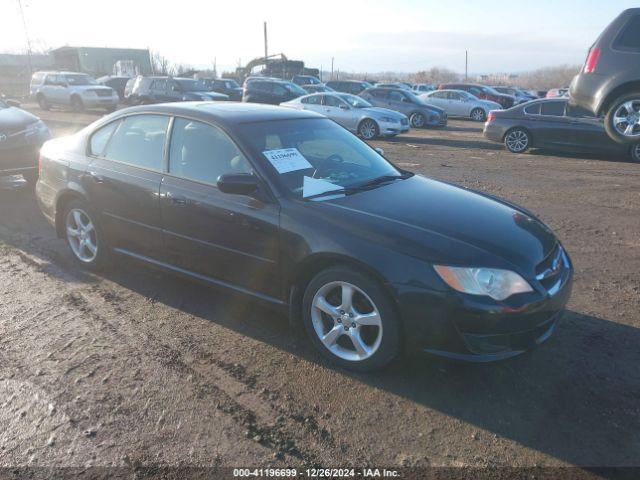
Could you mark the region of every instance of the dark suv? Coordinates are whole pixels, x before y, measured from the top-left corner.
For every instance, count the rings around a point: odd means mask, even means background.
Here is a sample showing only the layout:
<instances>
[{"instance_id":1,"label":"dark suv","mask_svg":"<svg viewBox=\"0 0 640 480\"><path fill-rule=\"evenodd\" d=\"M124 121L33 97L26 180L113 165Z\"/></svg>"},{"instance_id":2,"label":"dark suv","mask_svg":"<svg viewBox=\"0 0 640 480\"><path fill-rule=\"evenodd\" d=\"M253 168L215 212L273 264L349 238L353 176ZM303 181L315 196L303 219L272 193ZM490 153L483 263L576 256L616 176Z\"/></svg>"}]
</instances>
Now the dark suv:
<instances>
[{"instance_id":1,"label":"dark suv","mask_svg":"<svg viewBox=\"0 0 640 480\"><path fill-rule=\"evenodd\" d=\"M131 104L148 104L172 102L187 101L202 101L229 100L229 96L214 92L209 92L203 82L194 79L153 76L138 76L134 81L130 91L126 88L126 100Z\"/></svg>"},{"instance_id":2,"label":"dark suv","mask_svg":"<svg viewBox=\"0 0 640 480\"><path fill-rule=\"evenodd\" d=\"M203 82L209 91L215 92L227 95L232 101L241 101L243 92L242 87L233 79L219 78L217 79L202 79Z\"/></svg>"},{"instance_id":3,"label":"dark suv","mask_svg":"<svg viewBox=\"0 0 640 480\"><path fill-rule=\"evenodd\" d=\"M621 143L632 143L640 141L640 8L627 9L609 25L591 48L582 71L574 78L570 90L571 103L589 110L599 116L605 116L605 127L608 134L612 139Z\"/></svg>"},{"instance_id":4,"label":"dark suv","mask_svg":"<svg viewBox=\"0 0 640 480\"><path fill-rule=\"evenodd\" d=\"M276 105L299 97L307 94L307 92L299 86L291 82L279 80L267 79L256 79L245 83L242 100L244 102L259 103Z\"/></svg>"},{"instance_id":5,"label":"dark suv","mask_svg":"<svg viewBox=\"0 0 640 480\"><path fill-rule=\"evenodd\" d=\"M336 91L340 92L349 93L355 95L359 94L365 90L374 86L368 82L364 81L350 80L343 80L341 81L330 81L326 82L326 85Z\"/></svg>"},{"instance_id":6,"label":"dark suv","mask_svg":"<svg viewBox=\"0 0 640 480\"><path fill-rule=\"evenodd\" d=\"M448 83L439 85L439 90L462 90L470 93L480 99L492 101L500 104L505 109L511 108L515 102L514 96L502 94L490 87L483 85L468 83Z\"/></svg>"}]
</instances>

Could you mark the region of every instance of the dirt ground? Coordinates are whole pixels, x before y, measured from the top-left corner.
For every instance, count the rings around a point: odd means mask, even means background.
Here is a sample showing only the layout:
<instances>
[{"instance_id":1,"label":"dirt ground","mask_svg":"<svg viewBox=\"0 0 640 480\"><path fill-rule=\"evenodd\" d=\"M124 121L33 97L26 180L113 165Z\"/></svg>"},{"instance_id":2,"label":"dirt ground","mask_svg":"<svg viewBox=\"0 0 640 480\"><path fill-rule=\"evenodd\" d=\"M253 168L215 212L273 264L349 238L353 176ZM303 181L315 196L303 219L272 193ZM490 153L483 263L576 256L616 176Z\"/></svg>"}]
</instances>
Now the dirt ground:
<instances>
[{"instance_id":1,"label":"dirt ground","mask_svg":"<svg viewBox=\"0 0 640 480\"><path fill-rule=\"evenodd\" d=\"M640 466L640 166L620 159L574 157L543 153L514 155L483 139L480 124L453 120L446 130L415 131L390 141L373 142L393 161L410 170L503 197L535 212L557 232L575 263L575 286L568 313L546 345L515 359L491 365L458 364L423 355L400 359L383 372L365 375L346 372L324 364L300 331L290 330L286 319L240 298L118 259L104 275L88 274L75 267L66 248L40 214L32 193L19 178L0 179L0 466L174 465L281 466L287 465L360 466ZM98 115L34 110L58 135L73 132Z\"/></svg>"}]
</instances>

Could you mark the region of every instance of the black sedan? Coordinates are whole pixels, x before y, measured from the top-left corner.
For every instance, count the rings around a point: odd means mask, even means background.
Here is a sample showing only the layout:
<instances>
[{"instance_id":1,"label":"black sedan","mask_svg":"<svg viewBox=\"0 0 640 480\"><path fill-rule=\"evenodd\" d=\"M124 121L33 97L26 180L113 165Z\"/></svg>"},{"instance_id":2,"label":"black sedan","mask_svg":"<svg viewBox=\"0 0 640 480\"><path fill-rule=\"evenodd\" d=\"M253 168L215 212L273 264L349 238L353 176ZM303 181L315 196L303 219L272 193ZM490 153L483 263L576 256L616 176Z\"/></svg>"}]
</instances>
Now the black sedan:
<instances>
[{"instance_id":1,"label":"black sedan","mask_svg":"<svg viewBox=\"0 0 640 480\"><path fill-rule=\"evenodd\" d=\"M484 135L487 139L497 142L503 142L508 150L514 153L523 153L532 148L541 148L580 153L598 153L606 155L624 156L636 162L640 162L640 144L630 146L617 143L609 138L604 127L603 120L594 116L586 110L569 104L569 99L543 99L504 110L490 112L484 130Z\"/></svg>"},{"instance_id":2,"label":"black sedan","mask_svg":"<svg viewBox=\"0 0 640 480\"><path fill-rule=\"evenodd\" d=\"M19 108L19 103L14 101L0 99L0 176L22 175L29 184L35 184L38 174L38 162L39 150L43 143L51 138L49 130L45 124L37 117Z\"/></svg>"},{"instance_id":3,"label":"black sedan","mask_svg":"<svg viewBox=\"0 0 640 480\"><path fill-rule=\"evenodd\" d=\"M125 109L103 118L70 138L49 141L42 150L42 173L36 188L39 205L80 265L96 269L109 265L108 256L114 253L250 297L287 312L294 328L304 328L319 352L339 365L358 370L370 370L387 364L405 347L470 361L488 361L511 357L541 343L551 335L570 295L573 269L567 253L549 228L526 210L492 197L400 170L371 147L332 121L312 112L246 104L178 103Z\"/></svg>"}]
</instances>

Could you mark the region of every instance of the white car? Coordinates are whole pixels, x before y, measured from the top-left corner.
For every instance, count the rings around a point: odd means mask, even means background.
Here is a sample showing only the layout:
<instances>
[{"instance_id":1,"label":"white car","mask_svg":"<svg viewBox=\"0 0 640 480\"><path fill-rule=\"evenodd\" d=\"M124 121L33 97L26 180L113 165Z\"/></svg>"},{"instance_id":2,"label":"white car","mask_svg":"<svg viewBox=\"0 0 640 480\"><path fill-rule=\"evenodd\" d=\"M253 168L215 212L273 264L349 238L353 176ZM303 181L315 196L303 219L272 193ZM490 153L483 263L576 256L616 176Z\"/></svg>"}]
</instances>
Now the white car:
<instances>
[{"instance_id":1,"label":"white car","mask_svg":"<svg viewBox=\"0 0 640 480\"><path fill-rule=\"evenodd\" d=\"M37 72L32 75L30 90L31 97L37 101L41 109L48 110L52 105L68 106L79 112L87 108L103 108L110 112L116 110L119 100L119 96L115 90L107 86L101 85L92 77L84 73L68 72Z\"/></svg>"},{"instance_id":2,"label":"white car","mask_svg":"<svg viewBox=\"0 0 640 480\"><path fill-rule=\"evenodd\" d=\"M396 111L372 106L369 102L357 96L346 93L336 92L326 92L302 96L290 101L281 103L280 106L302 110L308 110L320 113L333 120L352 132L356 133L364 139L369 140L381 136L392 136L409 131L409 121L407 116Z\"/></svg>"},{"instance_id":3,"label":"white car","mask_svg":"<svg viewBox=\"0 0 640 480\"><path fill-rule=\"evenodd\" d=\"M448 116L470 118L475 121L484 122L491 110L501 110L502 106L499 103L481 99L465 91L459 90L437 90L419 96L424 102L441 108L445 110Z\"/></svg>"}]
</instances>

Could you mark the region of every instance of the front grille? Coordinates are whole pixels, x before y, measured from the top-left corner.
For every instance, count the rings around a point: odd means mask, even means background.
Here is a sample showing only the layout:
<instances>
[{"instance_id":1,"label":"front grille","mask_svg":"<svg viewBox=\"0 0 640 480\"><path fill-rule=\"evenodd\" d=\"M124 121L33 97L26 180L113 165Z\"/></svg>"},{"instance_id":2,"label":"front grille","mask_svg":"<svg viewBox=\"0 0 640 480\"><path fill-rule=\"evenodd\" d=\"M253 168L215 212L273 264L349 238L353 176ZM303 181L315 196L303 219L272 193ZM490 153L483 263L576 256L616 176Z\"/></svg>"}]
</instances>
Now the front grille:
<instances>
[{"instance_id":1,"label":"front grille","mask_svg":"<svg viewBox=\"0 0 640 480\"><path fill-rule=\"evenodd\" d=\"M565 253L559 244L557 244L547 257L536 267L536 279L547 291L551 292L558 286L562 279L562 274L567 266L567 261Z\"/></svg>"}]
</instances>

